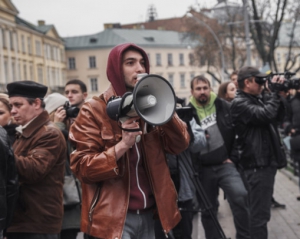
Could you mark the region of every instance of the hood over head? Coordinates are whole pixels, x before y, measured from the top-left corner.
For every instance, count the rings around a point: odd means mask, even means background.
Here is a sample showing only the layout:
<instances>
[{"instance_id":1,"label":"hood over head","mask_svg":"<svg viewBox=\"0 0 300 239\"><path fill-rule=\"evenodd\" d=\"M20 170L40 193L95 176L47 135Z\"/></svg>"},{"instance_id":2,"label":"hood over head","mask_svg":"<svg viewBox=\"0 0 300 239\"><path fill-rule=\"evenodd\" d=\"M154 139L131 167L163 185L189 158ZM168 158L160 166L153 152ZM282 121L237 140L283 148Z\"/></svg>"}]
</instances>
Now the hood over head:
<instances>
[{"instance_id":1,"label":"hood over head","mask_svg":"<svg viewBox=\"0 0 300 239\"><path fill-rule=\"evenodd\" d=\"M132 43L126 43L115 46L110 53L108 58L107 69L106 71L108 79L111 83L115 91L118 96L122 96L127 90L126 89L125 83L122 71L122 58L123 54L128 48L132 48L140 52L144 59L145 63L145 67L146 73L150 74L149 73L149 61L148 57L146 53L143 49L136 45Z\"/></svg>"}]
</instances>

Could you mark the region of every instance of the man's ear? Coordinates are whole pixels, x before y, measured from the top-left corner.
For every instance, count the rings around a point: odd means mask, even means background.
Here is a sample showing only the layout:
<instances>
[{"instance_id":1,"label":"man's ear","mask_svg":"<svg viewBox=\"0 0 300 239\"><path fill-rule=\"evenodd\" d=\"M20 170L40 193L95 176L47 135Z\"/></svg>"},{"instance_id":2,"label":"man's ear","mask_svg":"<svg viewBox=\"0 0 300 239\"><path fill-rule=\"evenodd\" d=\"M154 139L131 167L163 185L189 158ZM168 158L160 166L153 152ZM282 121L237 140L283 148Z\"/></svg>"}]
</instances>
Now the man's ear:
<instances>
[{"instance_id":1,"label":"man's ear","mask_svg":"<svg viewBox=\"0 0 300 239\"><path fill-rule=\"evenodd\" d=\"M37 109L41 108L42 102L43 101L39 98L36 98L33 103L35 104L35 108Z\"/></svg>"},{"instance_id":2,"label":"man's ear","mask_svg":"<svg viewBox=\"0 0 300 239\"><path fill-rule=\"evenodd\" d=\"M83 93L84 99L86 99L88 95L87 92L85 92Z\"/></svg>"}]
</instances>

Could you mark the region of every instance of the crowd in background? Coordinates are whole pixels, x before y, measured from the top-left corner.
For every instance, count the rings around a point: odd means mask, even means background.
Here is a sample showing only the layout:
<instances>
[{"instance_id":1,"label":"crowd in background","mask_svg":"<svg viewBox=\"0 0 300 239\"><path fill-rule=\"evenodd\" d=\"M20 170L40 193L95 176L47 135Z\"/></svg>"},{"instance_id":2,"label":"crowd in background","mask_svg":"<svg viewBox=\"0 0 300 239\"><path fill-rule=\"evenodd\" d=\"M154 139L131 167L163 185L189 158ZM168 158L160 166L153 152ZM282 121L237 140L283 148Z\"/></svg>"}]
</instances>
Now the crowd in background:
<instances>
[{"instance_id":1,"label":"crowd in background","mask_svg":"<svg viewBox=\"0 0 300 239\"><path fill-rule=\"evenodd\" d=\"M122 44L113 48L108 58L107 76L111 86L99 96L86 101L87 87L81 80L70 80L65 86L64 94L54 93L47 95L47 87L31 81L18 81L7 84L7 94L0 94L0 175L0 239L75 239L80 231L84 232L84 239L109 238L154 238L159 239L167 237L191 239L193 214L200 209L203 228L207 239L222 238L222 232L216 220L219 205L218 198L220 188L224 191L233 215L237 239L264 239L268 237L267 224L271 217L270 210L273 204L283 206L272 198L276 171L286 166L286 157L278 130L280 128L286 137L290 137L291 154L295 161L300 161L300 90L282 87L287 80L280 76L270 76L249 65L230 74L230 80L220 84L217 93L213 92L209 80L203 76L195 76L191 81L191 96L187 103L182 99L177 98L177 112L163 125L155 126L136 116L126 118L120 123L109 118L106 112L106 103L133 90L139 74L150 72L149 60L144 50L133 44ZM204 195L210 201L210 207L204 204ZM205 191L199 193L199 182Z\"/></svg>"}]
</instances>

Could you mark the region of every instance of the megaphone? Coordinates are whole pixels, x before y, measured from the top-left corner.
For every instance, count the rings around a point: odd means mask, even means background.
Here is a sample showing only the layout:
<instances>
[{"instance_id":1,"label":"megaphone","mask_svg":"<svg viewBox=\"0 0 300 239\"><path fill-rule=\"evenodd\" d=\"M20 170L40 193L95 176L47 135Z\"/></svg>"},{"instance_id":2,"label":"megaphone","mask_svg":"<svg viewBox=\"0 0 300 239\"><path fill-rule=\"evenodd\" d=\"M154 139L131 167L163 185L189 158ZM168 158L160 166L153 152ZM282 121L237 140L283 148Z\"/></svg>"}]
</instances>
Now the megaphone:
<instances>
[{"instance_id":1,"label":"megaphone","mask_svg":"<svg viewBox=\"0 0 300 239\"><path fill-rule=\"evenodd\" d=\"M115 97L109 100L107 106L106 110L109 117L114 120L123 122L127 119L131 117L139 116L146 122L152 125L162 125L168 122L172 117L174 113L176 105L176 100L174 91L171 85L167 80L162 77L158 75L153 74L149 74L142 77L136 84L132 92L127 92L121 97Z\"/></svg>"}]
</instances>

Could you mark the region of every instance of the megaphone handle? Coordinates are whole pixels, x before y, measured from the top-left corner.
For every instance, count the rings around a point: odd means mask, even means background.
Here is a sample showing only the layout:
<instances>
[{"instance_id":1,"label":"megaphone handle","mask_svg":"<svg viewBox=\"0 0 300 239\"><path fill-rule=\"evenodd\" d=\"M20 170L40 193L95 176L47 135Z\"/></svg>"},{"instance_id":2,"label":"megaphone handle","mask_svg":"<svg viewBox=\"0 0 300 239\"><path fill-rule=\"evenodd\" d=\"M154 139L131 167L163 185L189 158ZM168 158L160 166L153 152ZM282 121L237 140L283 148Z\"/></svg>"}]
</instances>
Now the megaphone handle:
<instances>
[{"instance_id":1,"label":"megaphone handle","mask_svg":"<svg viewBox=\"0 0 300 239\"><path fill-rule=\"evenodd\" d=\"M136 132L141 131L141 128L130 129L124 128L123 128L119 125L120 128L125 131L132 132Z\"/></svg>"}]
</instances>

